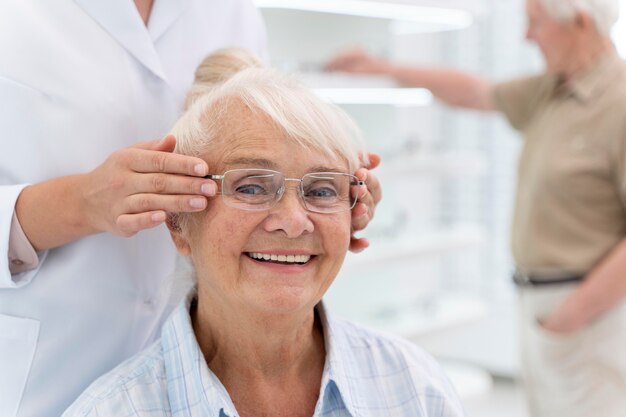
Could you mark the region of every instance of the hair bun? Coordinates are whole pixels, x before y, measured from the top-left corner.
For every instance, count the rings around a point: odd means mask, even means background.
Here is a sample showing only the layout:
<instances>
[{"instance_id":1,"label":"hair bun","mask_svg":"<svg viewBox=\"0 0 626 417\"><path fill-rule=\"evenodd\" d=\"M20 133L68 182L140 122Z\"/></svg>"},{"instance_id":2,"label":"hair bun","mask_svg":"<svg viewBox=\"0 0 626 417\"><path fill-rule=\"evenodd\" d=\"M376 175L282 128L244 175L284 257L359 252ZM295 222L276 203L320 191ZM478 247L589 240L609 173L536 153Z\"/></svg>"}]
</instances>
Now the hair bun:
<instances>
[{"instance_id":1,"label":"hair bun","mask_svg":"<svg viewBox=\"0 0 626 417\"><path fill-rule=\"evenodd\" d=\"M264 67L263 63L251 52L243 48L227 48L217 50L206 57L203 60L196 69L194 81L187 94L184 106L185 110L200 96L211 90L213 88L224 83L234 75L243 70L250 68L260 68Z\"/></svg>"}]
</instances>

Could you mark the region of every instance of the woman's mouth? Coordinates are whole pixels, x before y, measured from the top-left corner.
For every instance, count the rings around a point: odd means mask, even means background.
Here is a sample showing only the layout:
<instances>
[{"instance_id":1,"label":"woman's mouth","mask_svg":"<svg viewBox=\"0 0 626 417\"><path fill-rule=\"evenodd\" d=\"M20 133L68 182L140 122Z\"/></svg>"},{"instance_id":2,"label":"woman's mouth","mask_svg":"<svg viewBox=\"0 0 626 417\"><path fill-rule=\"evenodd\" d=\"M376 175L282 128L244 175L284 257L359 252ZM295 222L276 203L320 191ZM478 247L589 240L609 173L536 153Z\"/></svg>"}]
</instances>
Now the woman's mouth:
<instances>
[{"instance_id":1,"label":"woman's mouth","mask_svg":"<svg viewBox=\"0 0 626 417\"><path fill-rule=\"evenodd\" d=\"M251 258L257 261L264 262L276 263L281 264L296 264L303 265L308 263L315 256L309 255L294 255L274 254L254 252L247 252L246 255Z\"/></svg>"}]
</instances>

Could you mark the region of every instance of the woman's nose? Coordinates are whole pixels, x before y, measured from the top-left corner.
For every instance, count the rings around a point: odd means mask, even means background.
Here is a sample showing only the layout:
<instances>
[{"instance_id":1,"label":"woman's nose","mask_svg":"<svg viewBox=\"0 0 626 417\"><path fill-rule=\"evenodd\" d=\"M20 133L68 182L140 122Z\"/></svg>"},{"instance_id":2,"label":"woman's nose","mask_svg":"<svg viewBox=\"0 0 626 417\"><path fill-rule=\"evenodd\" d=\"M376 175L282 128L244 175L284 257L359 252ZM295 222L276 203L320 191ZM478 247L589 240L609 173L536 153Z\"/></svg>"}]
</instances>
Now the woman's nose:
<instances>
[{"instance_id":1,"label":"woman's nose","mask_svg":"<svg viewBox=\"0 0 626 417\"><path fill-rule=\"evenodd\" d=\"M283 191L275 206L271 209L265 225L266 231L274 231L281 230L290 238L294 238L307 233L311 233L314 229L314 225L310 218L309 213L304 206L300 194L299 186L285 184Z\"/></svg>"}]
</instances>

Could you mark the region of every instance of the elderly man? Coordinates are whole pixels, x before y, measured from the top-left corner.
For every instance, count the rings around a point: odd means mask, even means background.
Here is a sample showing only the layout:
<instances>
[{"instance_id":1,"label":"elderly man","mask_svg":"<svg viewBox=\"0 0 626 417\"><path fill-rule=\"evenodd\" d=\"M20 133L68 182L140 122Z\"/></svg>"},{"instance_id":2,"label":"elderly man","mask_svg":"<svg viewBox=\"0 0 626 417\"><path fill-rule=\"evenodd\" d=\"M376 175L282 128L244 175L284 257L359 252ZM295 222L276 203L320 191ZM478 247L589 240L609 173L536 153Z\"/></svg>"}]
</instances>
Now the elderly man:
<instances>
[{"instance_id":1,"label":"elderly man","mask_svg":"<svg viewBox=\"0 0 626 417\"><path fill-rule=\"evenodd\" d=\"M618 16L619 2L615 0L529 0L526 5L528 17L527 38L538 45L545 59L546 71L540 75L496 84L456 71L400 66L368 55L361 51L348 51L327 64L331 70L386 74L404 84L427 87L441 100L451 105L486 111L499 110L525 138L520 161L516 204L512 236L513 254L518 268L515 279L520 289L524 376L532 415L537 417L560 416L623 416L626 411L626 361L622 353L626 347L626 320L624 302L626 291L626 212L626 69L614 49L608 33Z\"/></svg>"},{"instance_id":2,"label":"elderly man","mask_svg":"<svg viewBox=\"0 0 626 417\"><path fill-rule=\"evenodd\" d=\"M177 152L201 156L211 169L210 177L219 183L221 198L212 199L202 213L171 215L168 222L176 247L192 264L197 286L164 324L160 341L94 383L64 416L303 416L383 416L410 417L431 416L454 417L464 415L458 400L439 368L430 357L410 343L376 333L333 318L320 301L340 269L350 244L351 210L364 190L363 182L351 174L362 162L357 132L340 108L324 103L305 88L275 72L261 68L239 50L227 50L209 56L197 74L196 84L208 84L192 90L193 103L172 131L178 140Z\"/></svg>"}]
</instances>

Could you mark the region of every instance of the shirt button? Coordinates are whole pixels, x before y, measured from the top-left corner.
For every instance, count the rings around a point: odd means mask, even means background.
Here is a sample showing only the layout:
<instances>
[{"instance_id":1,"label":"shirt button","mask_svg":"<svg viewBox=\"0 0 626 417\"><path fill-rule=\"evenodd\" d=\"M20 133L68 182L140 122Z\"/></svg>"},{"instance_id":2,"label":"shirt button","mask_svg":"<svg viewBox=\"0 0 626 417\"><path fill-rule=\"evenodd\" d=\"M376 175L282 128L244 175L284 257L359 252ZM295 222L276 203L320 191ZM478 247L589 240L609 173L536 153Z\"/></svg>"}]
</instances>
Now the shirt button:
<instances>
[{"instance_id":1,"label":"shirt button","mask_svg":"<svg viewBox=\"0 0 626 417\"><path fill-rule=\"evenodd\" d=\"M24 263L25 262L19 259L11 259L11 264L15 266L22 266Z\"/></svg>"}]
</instances>

